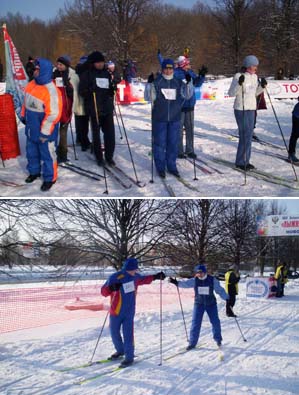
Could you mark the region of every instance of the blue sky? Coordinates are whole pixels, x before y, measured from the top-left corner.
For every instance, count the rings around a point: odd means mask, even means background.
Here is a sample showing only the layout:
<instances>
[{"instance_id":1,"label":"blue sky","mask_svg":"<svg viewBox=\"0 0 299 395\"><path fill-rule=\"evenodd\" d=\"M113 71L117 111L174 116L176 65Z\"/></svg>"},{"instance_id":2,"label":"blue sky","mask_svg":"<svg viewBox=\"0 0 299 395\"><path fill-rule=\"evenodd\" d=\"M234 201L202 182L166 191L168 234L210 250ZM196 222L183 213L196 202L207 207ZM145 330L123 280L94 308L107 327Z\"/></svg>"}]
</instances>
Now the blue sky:
<instances>
[{"instance_id":1,"label":"blue sky","mask_svg":"<svg viewBox=\"0 0 299 395\"><path fill-rule=\"evenodd\" d=\"M29 15L32 19L37 18L44 20L52 19L56 16L59 9L64 7L64 0L52 0L48 1L40 0L42 1L32 0L0 0L1 5L0 8L0 15L3 16L10 12L15 13L20 12L24 16ZM172 4L177 6L181 6L187 8L192 7L196 2L196 0L162 0L166 3ZM204 3L208 4L212 4L214 2L211 0L200 0ZM69 0L69 3L72 3L72 0Z\"/></svg>"}]
</instances>

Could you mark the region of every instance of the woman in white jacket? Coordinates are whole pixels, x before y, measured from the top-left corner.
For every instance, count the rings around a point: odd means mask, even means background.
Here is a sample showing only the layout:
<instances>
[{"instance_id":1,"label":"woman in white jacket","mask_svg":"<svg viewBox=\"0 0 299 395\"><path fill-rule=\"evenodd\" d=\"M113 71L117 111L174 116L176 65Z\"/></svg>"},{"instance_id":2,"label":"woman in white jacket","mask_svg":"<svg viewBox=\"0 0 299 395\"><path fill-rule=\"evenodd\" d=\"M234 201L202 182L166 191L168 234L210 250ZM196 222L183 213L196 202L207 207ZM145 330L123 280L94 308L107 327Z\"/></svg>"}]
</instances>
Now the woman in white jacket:
<instances>
[{"instance_id":1,"label":"woman in white jacket","mask_svg":"<svg viewBox=\"0 0 299 395\"><path fill-rule=\"evenodd\" d=\"M229 90L229 96L235 97L234 107L234 111L239 133L239 141L235 163L237 167L243 170L249 170L255 168L250 162L252 137L254 128L255 112L257 108L257 102L256 97L263 92L267 84L266 80L263 77L260 84L256 74L259 61L254 55L248 55L243 62L244 73L237 73L234 77Z\"/></svg>"}]
</instances>

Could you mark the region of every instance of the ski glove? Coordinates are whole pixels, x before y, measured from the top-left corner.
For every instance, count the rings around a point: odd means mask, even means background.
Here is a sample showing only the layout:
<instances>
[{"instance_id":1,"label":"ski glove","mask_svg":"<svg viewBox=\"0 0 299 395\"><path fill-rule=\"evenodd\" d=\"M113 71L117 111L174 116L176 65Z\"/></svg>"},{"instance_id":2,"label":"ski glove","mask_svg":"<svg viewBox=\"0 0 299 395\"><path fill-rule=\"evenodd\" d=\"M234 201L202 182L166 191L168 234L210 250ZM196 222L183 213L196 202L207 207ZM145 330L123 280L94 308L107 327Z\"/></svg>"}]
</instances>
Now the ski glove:
<instances>
[{"instance_id":1,"label":"ski glove","mask_svg":"<svg viewBox=\"0 0 299 395\"><path fill-rule=\"evenodd\" d=\"M154 79L154 75L152 72L148 77L147 83L148 82L149 83L153 83Z\"/></svg>"},{"instance_id":2,"label":"ski glove","mask_svg":"<svg viewBox=\"0 0 299 395\"><path fill-rule=\"evenodd\" d=\"M203 65L202 66L198 71L198 74L204 77L207 73L208 71L208 70L207 66Z\"/></svg>"},{"instance_id":3,"label":"ski glove","mask_svg":"<svg viewBox=\"0 0 299 395\"><path fill-rule=\"evenodd\" d=\"M169 282L175 285L176 286L178 286L178 281L174 278L170 277L169 280Z\"/></svg>"},{"instance_id":4,"label":"ski glove","mask_svg":"<svg viewBox=\"0 0 299 395\"><path fill-rule=\"evenodd\" d=\"M240 86L241 85L242 87L242 83L243 84L245 80L245 76L242 74L239 78L238 82Z\"/></svg>"},{"instance_id":5,"label":"ski glove","mask_svg":"<svg viewBox=\"0 0 299 395\"><path fill-rule=\"evenodd\" d=\"M187 84L189 84L191 80L192 79L190 74L189 73L185 75L185 78L187 82Z\"/></svg>"},{"instance_id":6,"label":"ski glove","mask_svg":"<svg viewBox=\"0 0 299 395\"><path fill-rule=\"evenodd\" d=\"M267 86L267 82L265 78L264 77L262 78L261 79L260 83L262 88L265 88Z\"/></svg>"},{"instance_id":7,"label":"ski glove","mask_svg":"<svg viewBox=\"0 0 299 395\"><path fill-rule=\"evenodd\" d=\"M115 284L111 284L109 287L110 291L118 291L121 287L122 284L120 283L113 283Z\"/></svg>"},{"instance_id":8,"label":"ski glove","mask_svg":"<svg viewBox=\"0 0 299 395\"><path fill-rule=\"evenodd\" d=\"M156 280L160 280L158 279L163 280L164 280L166 276L164 272L162 271L153 275L153 279L154 281Z\"/></svg>"}]
</instances>

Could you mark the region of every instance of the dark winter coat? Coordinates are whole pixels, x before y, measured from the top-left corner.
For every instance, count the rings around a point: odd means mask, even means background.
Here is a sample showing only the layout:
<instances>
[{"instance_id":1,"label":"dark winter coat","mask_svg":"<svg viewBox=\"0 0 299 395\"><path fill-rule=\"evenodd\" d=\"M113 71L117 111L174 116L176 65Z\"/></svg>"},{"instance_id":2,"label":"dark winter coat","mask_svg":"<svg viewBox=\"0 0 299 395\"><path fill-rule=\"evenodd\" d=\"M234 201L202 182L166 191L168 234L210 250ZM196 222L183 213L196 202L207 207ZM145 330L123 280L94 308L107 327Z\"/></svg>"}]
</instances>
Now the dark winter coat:
<instances>
[{"instance_id":1,"label":"dark winter coat","mask_svg":"<svg viewBox=\"0 0 299 395\"><path fill-rule=\"evenodd\" d=\"M186 76L186 74L189 74L192 78L193 85L196 87L200 87L203 83L205 79L205 77L200 75L196 75L192 70L186 72L181 68L179 67L174 70L174 75L177 79L181 80L185 80ZM183 103L182 111L187 112L185 111L190 111L194 110L194 107L196 103L196 100L195 91L192 96L189 100L185 100L184 105Z\"/></svg>"},{"instance_id":2,"label":"dark winter coat","mask_svg":"<svg viewBox=\"0 0 299 395\"><path fill-rule=\"evenodd\" d=\"M237 285L240 279L240 276L236 275L234 271L232 270L228 270L225 275L225 289L226 291L230 296L239 294L238 293L238 285Z\"/></svg>"},{"instance_id":3,"label":"dark winter coat","mask_svg":"<svg viewBox=\"0 0 299 395\"><path fill-rule=\"evenodd\" d=\"M95 92L96 96L96 100L98 115L104 115L113 114L114 106L114 93L116 89L116 84L112 81L111 76L107 69L98 70L93 67L91 69L87 70L80 75L79 94L84 98L84 102L86 114L95 117L94 97L93 93Z\"/></svg>"}]
</instances>

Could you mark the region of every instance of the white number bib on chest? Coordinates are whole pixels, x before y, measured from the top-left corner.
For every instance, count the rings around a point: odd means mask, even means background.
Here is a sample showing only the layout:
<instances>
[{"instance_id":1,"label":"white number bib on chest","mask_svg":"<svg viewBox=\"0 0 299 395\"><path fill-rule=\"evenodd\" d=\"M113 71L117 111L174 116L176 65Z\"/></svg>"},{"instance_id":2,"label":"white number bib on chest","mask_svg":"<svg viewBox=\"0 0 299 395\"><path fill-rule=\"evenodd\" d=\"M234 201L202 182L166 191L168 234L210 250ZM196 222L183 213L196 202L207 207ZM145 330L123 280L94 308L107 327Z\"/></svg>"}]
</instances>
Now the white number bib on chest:
<instances>
[{"instance_id":1,"label":"white number bib on chest","mask_svg":"<svg viewBox=\"0 0 299 395\"><path fill-rule=\"evenodd\" d=\"M64 86L63 82L63 78L61 77L57 77L56 79L55 77L55 82L57 87L62 87Z\"/></svg>"},{"instance_id":2,"label":"white number bib on chest","mask_svg":"<svg viewBox=\"0 0 299 395\"><path fill-rule=\"evenodd\" d=\"M202 287L198 287L198 294L201 295L209 295L209 288L207 285L206 287L204 286Z\"/></svg>"},{"instance_id":3,"label":"white number bib on chest","mask_svg":"<svg viewBox=\"0 0 299 395\"><path fill-rule=\"evenodd\" d=\"M128 293L136 291L135 290L135 286L134 281L129 281L131 282L125 283L124 282L123 287L124 293Z\"/></svg>"},{"instance_id":4,"label":"white number bib on chest","mask_svg":"<svg viewBox=\"0 0 299 395\"><path fill-rule=\"evenodd\" d=\"M108 89L109 87L109 79L105 78L96 78L96 84L99 88Z\"/></svg>"},{"instance_id":5,"label":"white number bib on chest","mask_svg":"<svg viewBox=\"0 0 299 395\"><path fill-rule=\"evenodd\" d=\"M161 91L166 100L176 100L176 89L170 89L162 88Z\"/></svg>"}]
</instances>

